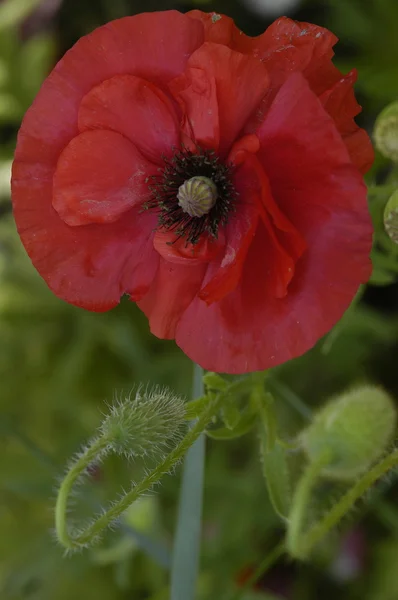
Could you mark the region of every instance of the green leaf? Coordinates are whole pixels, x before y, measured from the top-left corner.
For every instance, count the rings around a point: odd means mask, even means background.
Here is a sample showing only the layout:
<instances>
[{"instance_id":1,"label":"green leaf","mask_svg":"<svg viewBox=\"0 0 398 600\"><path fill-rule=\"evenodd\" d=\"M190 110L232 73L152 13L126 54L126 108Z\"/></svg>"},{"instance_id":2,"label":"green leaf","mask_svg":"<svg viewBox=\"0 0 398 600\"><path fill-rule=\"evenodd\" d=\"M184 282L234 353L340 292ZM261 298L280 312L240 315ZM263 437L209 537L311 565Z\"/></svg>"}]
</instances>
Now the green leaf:
<instances>
[{"instance_id":1,"label":"green leaf","mask_svg":"<svg viewBox=\"0 0 398 600\"><path fill-rule=\"evenodd\" d=\"M274 448L277 438L277 423L273 405L274 401L273 397L270 393L261 391L261 393L257 395L257 408L260 415L263 426L266 433L265 439L266 447L266 451L269 452Z\"/></svg>"},{"instance_id":2,"label":"green leaf","mask_svg":"<svg viewBox=\"0 0 398 600\"><path fill-rule=\"evenodd\" d=\"M227 427L223 427L212 429L206 430L206 435L211 438L217 440L230 440L238 438L248 433L252 429L256 419L256 415L250 411L242 414L240 419L236 425L233 429Z\"/></svg>"},{"instance_id":3,"label":"green leaf","mask_svg":"<svg viewBox=\"0 0 398 600\"><path fill-rule=\"evenodd\" d=\"M267 442L264 430L260 437L260 442L262 457L262 468L271 502L275 511L282 519L286 519L290 509L291 497L290 474L286 454L286 450L277 442L271 451L267 451Z\"/></svg>"},{"instance_id":4,"label":"green leaf","mask_svg":"<svg viewBox=\"0 0 398 600\"><path fill-rule=\"evenodd\" d=\"M228 382L224 380L221 376L216 373L208 372L203 377L203 383L205 388L209 389L213 391L218 391L218 392L226 390L228 386Z\"/></svg>"},{"instance_id":5,"label":"green leaf","mask_svg":"<svg viewBox=\"0 0 398 600\"><path fill-rule=\"evenodd\" d=\"M231 397L227 399L227 400L223 406L221 411L223 420L225 424L228 429L233 430L237 427L241 419L241 413L238 408L237 403L235 398Z\"/></svg>"},{"instance_id":6,"label":"green leaf","mask_svg":"<svg viewBox=\"0 0 398 600\"><path fill-rule=\"evenodd\" d=\"M370 284L375 285L380 285L382 286L387 285L391 285L397 279L397 275L388 271L384 270L377 268L379 269L374 269L373 273L369 281Z\"/></svg>"},{"instance_id":7,"label":"green leaf","mask_svg":"<svg viewBox=\"0 0 398 600\"><path fill-rule=\"evenodd\" d=\"M264 392L259 387L255 393L255 400L260 418L260 446L262 457L263 471L270 499L276 513L282 518L287 518L290 506L290 475L286 455L286 450L278 441L278 427L274 407L274 397L268 392Z\"/></svg>"},{"instance_id":8,"label":"green leaf","mask_svg":"<svg viewBox=\"0 0 398 600\"><path fill-rule=\"evenodd\" d=\"M185 404L185 418L189 421L194 420L199 417L211 399L208 395L202 397L195 400L190 401Z\"/></svg>"}]
</instances>

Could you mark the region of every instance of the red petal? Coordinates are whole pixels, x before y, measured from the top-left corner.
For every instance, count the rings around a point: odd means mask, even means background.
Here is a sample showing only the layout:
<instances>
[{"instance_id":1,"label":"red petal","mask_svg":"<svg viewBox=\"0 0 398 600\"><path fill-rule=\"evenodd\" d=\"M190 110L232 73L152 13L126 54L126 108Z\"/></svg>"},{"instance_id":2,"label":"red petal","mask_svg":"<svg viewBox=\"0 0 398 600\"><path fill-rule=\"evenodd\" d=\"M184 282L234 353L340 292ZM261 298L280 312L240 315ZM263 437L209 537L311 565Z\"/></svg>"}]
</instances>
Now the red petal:
<instances>
[{"instance_id":1,"label":"red petal","mask_svg":"<svg viewBox=\"0 0 398 600\"><path fill-rule=\"evenodd\" d=\"M169 86L170 90L174 95L182 110L183 115L181 126L183 135L190 140L193 140L202 147L215 149L219 148L220 138L219 113L218 108L216 82L214 76L209 75L200 69L194 68L187 68L184 74L173 80Z\"/></svg>"},{"instance_id":2,"label":"red petal","mask_svg":"<svg viewBox=\"0 0 398 600\"><path fill-rule=\"evenodd\" d=\"M220 300L238 285L247 253L256 232L266 236L272 248L265 253L263 263L263 271L267 273L267 278L269 291L279 298L286 295L288 286L294 274L296 262L306 248L305 242L297 231L279 209L272 196L267 178L260 164L254 155L260 147L258 136L248 135L235 143L227 160L238 168L234 177L234 185L238 193L237 210L232 216L226 228L227 240L226 250L222 259L212 264L207 274L207 283L198 296L209 304ZM260 229L258 223L259 217L263 223Z\"/></svg>"},{"instance_id":3,"label":"red petal","mask_svg":"<svg viewBox=\"0 0 398 600\"><path fill-rule=\"evenodd\" d=\"M170 262L178 264L192 265L200 263L207 263L216 258L224 248L225 244L225 236L221 230L217 239L205 234L202 235L198 243L194 244L187 243L184 237L176 239L176 234L172 231L163 231L159 228L154 235L154 247L164 259Z\"/></svg>"},{"instance_id":4,"label":"red petal","mask_svg":"<svg viewBox=\"0 0 398 600\"><path fill-rule=\"evenodd\" d=\"M190 126L195 140L199 142L204 139L206 143L209 138L209 121L211 122L213 134L212 141L214 149L219 150L221 157L225 155L264 95L268 87L268 77L266 69L260 61L248 56L235 52L224 46L212 43L204 43L190 58L188 62L189 71L183 75L171 84L171 90L185 106L186 119ZM218 148L218 126L220 143ZM215 111L217 105L219 113ZM251 90L249 95L246 90Z\"/></svg>"},{"instance_id":5,"label":"red petal","mask_svg":"<svg viewBox=\"0 0 398 600\"><path fill-rule=\"evenodd\" d=\"M199 10L193 10L186 13L189 17L199 20L203 24L205 32L205 41L222 44L238 52L252 54L253 45L258 38L249 37L236 26L232 18L225 15L221 15L217 13L205 13Z\"/></svg>"},{"instance_id":6,"label":"red petal","mask_svg":"<svg viewBox=\"0 0 398 600\"><path fill-rule=\"evenodd\" d=\"M145 159L129 141L120 134L110 131L95 130L83 133L73 139L60 156L54 178L53 205L60 216L68 225L83 225L91 223L111 223L132 207L145 201L150 195L146 178L156 171L155 167Z\"/></svg>"},{"instance_id":7,"label":"red petal","mask_svg":"<svg viewBox=\"0 0 398 600\"><path fill-rule=\"evenodd\" d=\"M330 62L334 54L332 49L338 39L335 35L326 29L309 23L292 21L284 16L277 20L260 36L253 40L252 51L263 59L270 72L272 87L279 87L292 72L302 72L308 81L312 90L318 95L335 83L341 76L340 71Z\"/></svg>"},{"instance_id":8,"label":"red petal","mask_svg":"<svg viewBox=\"0 0 398 600\"><path fill-rule=\"evenodd\" d=\"M129 293L137 300L146 293L153 279L157 267L158 255L153 248L153 230L156 225L156 216L146 212L141 214L139 208L134 209L113 224L70 227L61 220L51 205L52 183L52 171L48 169L16 163L13 170L14 212L20 236L33 263L54 293L66 301L86 309L101 312L115 307L124 293Z\"/></svg>"},{"instance_id":9,"label":"red petal","mask_svg":"<svg viewBox=\"0 0 398 600\"><path fill-rule=\"evenodd\" d=\"M187 13L190 17L201 22L205 30L205 41L226 45L231 49L245 54L249 54L264 61L270 73L270 102L280 86L291 72L303 71L314 91L319 94L335 83L341 75L337 68L330 62L333 56L332 48L338 40L336 36L326 29L309 23L294 21L286 17L281 17L271 24L264 33L256 37L249 37L239 30L232 19L224 15L218 15L214 13L204 13L198 10L194 10Z\"/></svg>"},{"instance_id":10,"label":"red petal","mask_svg":"<svg viewBox=\"0 0 398 600\"><path fill-rule=\"evenodd\" d=\"M43 161L55 165L61 151L77 133L77 117L79 104L84 96L94 87L115 76L128 74L164 84L183 72L189 57L202 43L204 34L202 24L175 11L145 13L120 19L107 24L95 30L90 34L81 38L65 55L45 81L32 106L26 114L20 131L16 153L16 159L34 163Z\"/></svg>"},{"instance_id":11,"label":"red petal","mask_svg":"<svg viewBox=\"0 0 398 600\"><path fill-rule=\"evenodd\" d=\"M357 210L361 220L370 223L365 194L358 194L358 186L362 187L362 191L366 191L362 178L352 164L344 143L331 118L324 110L319 100L309 88L308 84L299 72L290 76L279 92L272 105L265 121L257 132L261 145L258 157L268 175L276 202L292 223L296 226L296 221L302 214L311 215L309 208L319 204L327 211L344 210ZM348 188L344 193L332 194L334 179L348 171L353 171L351 177L358 182L351 192Z\"/></svg>"},{"instance_id":12,"label":"red petal","mask_svg":"<svg viewBox=\"0 0 398 600\"><path fill-rule=\"evenodd\" d=\"M281 89L259 134L262 145L260 157L268 173L274 198L296 228L305 236L308 249L296 265L295 275L284 298L276 298L270 293L268 277L264 269L264 257L274 249L269 236L258 231L246 257L239 285L221 300L208 306L198 298L194 298L177 325L176 341L188 356L204 368L220 372L239 373L267 369L304 353L342 317L361 283L368 279L371 269L369 255L372 243L372 229L366 201L366 188L357 170L353 167L343 142L333 123L300 74L293 74ZM210 270L204 282L205 287L212 274Z\"/></svg>"},{"instance_id":13,"label":"red petal","mask_svg":"<svg viewBox=\"0 0 398 600\"><path fill-rule=\"evenodd\" d=\"M277 297L284 297L287 293L287 289L294 275L296 262L302 255L306 248L306 243L299 232L286 217L280 209L274 199L270 187L269 180L256 156L250 153L246 153L243 163L237 174L238 181L237 188L242 197L251 197L255 199L263 225L263 230L273 248L265 254L264 263L267 273L269 290Z\"/></svg>"},{"instance_id":14,"label":"red petal","mask_svg":"<svg viewBox=\"0 0 398 600\"><path fill-rule=\"evenodd\" d=\"M374 150L369 136L365 130L358 127L352 133L343 135L343 139L353 163L360 171L363 174L367 173L372 166L374 161Z\"/></svg>"},{"instance_id":15,"label":"red petal","mask_svg":"<svg viewBox=\"0 0 398 600\"><path fill-rule=\"evenodd\" d=\"M226 45L234 50L260 58L265 63L270 75L270 84L268 92L257 112L247 125L247 132L253 131L263 119L279 88L292 72L302 72L317 95L331 96L326 109L338 122L338 128L341 132L354 164L364 173L368 171L374 161L374 154L371 142L367 134L354 123L353 118L361 109L355 100L352 88L355 78L352 72L344 77L331 61L334 54L332 49L337 40L336 36L326 29L312 24L294 21L285 17L278 19L260 36L253 38L247 36L238 29L230 17L195 10L188 13L189 16L202 22L205 29L205 40ZM351 123L351 130L343 132L340 128L340 121L351 114L345 124Z\"/></svg>"},{"instance_id":16,"label":"red petal","mask_svg":"<svg viewBox=\"0 0 398 600\"><path fill-rule=\"evenodd\" d=\"M171 263L160 257L159 267L156 276L148 293L138 304L141 310L145 313L149 320L151 332L158 337L164 339L173 339L175 335L175 329L180 318L199 290L201 283L207 267L206 263L191 264L191 260L181 264Z\"/></svg>"},{"instance_id":17,"label":"red petal","mask_svg":"<svg viewBox=\"0 0 398 600\"><path fill-rule=\"evenodd\" d=\"M266 236L257 235L249 251L241 280L237 288L220 301L208 306L198 298L194 299L180 319L176 333L176 342L191 359L206 369L235 374L267 369L303 354L340 319L352 300L360 283L369 276L370 270L367 261L370 246L369 237L360 232L351 218L342 219L340 215L334 215L319 228L313 227L312 237L306 237L311 249L297 265L296 275L285 298L279 299L269 296L267 277L263 269L263 255L269 248ZM319 221L325 215L318 214ZM344 180L339 183L344 187Z\"/></svg>"},{"instance_id":18,"label":"red petal","mask_svg":"<svg viewBox=\"0 0 398 600\"><path fill-rule=\"evenodd\" d=\"M326 29L309 23L294 21L285 17L281 17L268 27L262 35L252 39L249 52L262 59L270 75L270 84L269 91L258 110L247 127L248 132L255 130L257 125L262 121L279 89L290 75L295 72L302 72L309 83L312 90L319 95L332 86L342 77L341 73L333 64L331 59L334 55L333 47L338 40L336 36Z\"/></svg>"},{"instance_id":19,"label":"red petal","mask_svg":"<svg viewBox=\"0 0 398 600\"><path fill-rule=\"evenodd\" d=\"M371 141L366 132L358 127L353 118L362 110L355 98L353 87L357 78L357 72L354 70L340 79L336 84L321 95L320 99L325 109L334 120L336 125L344 140L351 157L352 162L359 168L362 173L366 173L373 163L374 157L374 153Z\"/></svg>"},{"instance_id":20,"label":"red petal","mask_svg":"<svg viewBox=\"0 0 398 600\"><path fill-rule=\"evenodd\" d=\"M164 85L184 70L190 54L202 44L204 34L202 24L175 11L142 14L114 21L84 37L64 56L44 83L32 106L26 114L19 134L13 170L13 198L15 218L23 243L35 266L56 294L69 302L88 309L101 311L111 308L117 304L121 295L126 292L138 297L144 294L152 278L159 257L152 247L152 232L156 225L156 216L149 214L141 215L134 209L113 224L70 227L63 222L52 206L52 180L60 153L78 133L77 124L78 109L82 98L95 86L116 75L131 74Z\"/></svg>"},{"instance_id":21,"label":"red petal","mask_svg":"<svg viewBox=\"0 0 398 600\"><path fill-rule=\"evenodd\" d=\"M78 122L79 130L84 131L94 129L109 129L117 132L129 138L139 150L153 162L162 163L162 155L170 154L173 147L179 146L179 123L173 106L170 100L158 87L143 79L129 75L119 75L105 81L91 90L83 99L79 109Z\"/></svg>"},{"instance_id":22,"label":"red petal","mask_svg":"<svg viewBox=\"0 0 398 600\"><path fill-rule=\"evenodd\" d=\"M256 205L244 202L239 206L237 212L233 214L226 228L227 242L225 252L220 260L211 264L208 271L207 282L201 290L199 294L199 298L209 304L217 302L233 290L235 289L239 282L246 257L257 228L259 212Z\"/></svg>"}]
</instances>

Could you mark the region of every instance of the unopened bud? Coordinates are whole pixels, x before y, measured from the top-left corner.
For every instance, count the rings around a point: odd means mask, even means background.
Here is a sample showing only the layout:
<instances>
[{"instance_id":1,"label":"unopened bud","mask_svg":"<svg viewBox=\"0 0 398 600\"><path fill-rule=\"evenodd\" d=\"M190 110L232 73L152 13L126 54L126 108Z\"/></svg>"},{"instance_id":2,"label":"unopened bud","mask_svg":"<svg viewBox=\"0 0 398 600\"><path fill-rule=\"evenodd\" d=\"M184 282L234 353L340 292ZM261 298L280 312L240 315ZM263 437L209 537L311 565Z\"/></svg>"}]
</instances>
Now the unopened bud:
<instances>
[{"instance_id":1,"label":"unopened bud","mask_svg":"<svg viewBox=\"0 0 398 600\"><path fill-rule=\"evenodd\" d=\"M376 119L374 131L374 138L377 149L386 157L395 162L398 162L398 102L393 102L382 111Z\"/></svg>"},{"instance_id":2,"label":"unopened bud","mask_svg":"<svg viewBox=\"0 0 398 600\"><path fill-rule=\"evenodd\" d=\"M323 475L344 480L355 478L369 468L385 451L392 439L396 426L396 411L393 403L389 395L381 389L373 386L366 386L343 394L332 400L318 413L311 424L301 435L302 444L310 460L315 462L321 455L330 454L331 460L322 472Z\"/></svg>"},{"instance_id":3,"label":"unopened bud","mask_svg":"<svg viewBox=\"0 0 398 600\"><path fill-rule=\"evenodd\" d=\"M168 452L177 444L186 430L184 401L179 397L174 395L168 390L155 387L152 391L138 389L133 399L129 397L111 407L111 411L104 421L101 426L101 433L109 439L109 446L116 454L123 454L128 457L153 455Z\"/></svg>"}]
</instances>

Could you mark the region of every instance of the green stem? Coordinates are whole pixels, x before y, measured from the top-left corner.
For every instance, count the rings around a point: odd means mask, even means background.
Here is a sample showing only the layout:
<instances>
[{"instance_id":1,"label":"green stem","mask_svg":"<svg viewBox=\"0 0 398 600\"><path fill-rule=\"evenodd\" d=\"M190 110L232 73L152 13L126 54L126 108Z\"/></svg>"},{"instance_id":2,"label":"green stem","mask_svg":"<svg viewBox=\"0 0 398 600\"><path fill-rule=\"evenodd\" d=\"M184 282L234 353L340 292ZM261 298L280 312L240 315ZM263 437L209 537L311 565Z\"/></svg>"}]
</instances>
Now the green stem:
<instances>
[{"instance_id":1,"label":"green stem","mask_svg":"<svg viewBox=\"0 0 398 600\"><path fill-rule=\"evenodd\" d=\"M88 446L76 461L70 468L60 487L56 503L55 512L55 523L56 533L58 540L65 548L70 549L77 548L80 544L77 538L75 540L70 534L66 517L68 510L68 502L69 496L76 481L86 470L89 465L98 460L105 451L109 444L109 440L106 436L101 436Z\"/></svg>"},{"instance_id":2,"label":"green stem","mask_svg":"<svg viewBox=\"0 0 398 600\"><path fill-rule=\"evenodd\" d=\"M277 425L273 402L274 404L273 396L265 391L264 384L266 373L256 373L253 377L254 381L253 386L252 397L259 415L266 434L265 447L266 452L271 452L273 449L277 441Z\"/></svg>"},{"instance_id":3,"label":"green stem","mask_svg":"<svg viewBox=\"0 0 398 600\"><path fill-rule=\"evenodd\" d=\"M67 515L68 499L71 491L78 478L82 475L90 464L98 459L101 454L105 451L109 443L108 439L101 437L93 443L71 467L61 485L56 502L56 533L59 540L66 548L72 550L86 546L96 538L139 497L150 489L165 475L170 472L199 437L218 410L223 400L223 395L219 394L208 404L194 425L174 450L139 483L123 496L119 501L114 504L103 514L91 523L82 531L71 533L67 523Z\"/></svg>"},{"instance_id":4,"label":"green stem","mask_svg":"<svg viewBox=\"0 0 398 600\"><path fill-rule=\"evenodd\" d=\"M359 498L381 477L394 467L398 465L398 449L396 449L377 464L369 471L363 475L361 479L341 498L339 502L332 507L321 520L317 523L304 535L300 545L300 554L304 556L308 555L312 548L335 526L354 505Z\"/></svg>"},{"instance_id":5,"label":"green stem","mask_svg":"<svg viewBox=\"0 0 398 600\"><path fill-rule=\"evenodd\" d=\"M329 462L329 454L323 454L315 461L308 465L297 485L294 494L290 514L288 520L288 527L286 541L286 546L290 554L294 557L303 558L302 545L302 535L306 513L308 509L311 494L315 483L324 466Z\"/></svg>"},{"instance_id":6,"label":"green stem","mask_svg":"<svg viewBox=\"0 0 398 600\"><path fill-rule=\"evenodd\" d=\"M202 516L205 455L205 436L202 434L190 448L187 453L184 464L181 486L179 507L172 562L171 581L171 600L193 600L195 596L195 590L199 567ZM199 366L195 365L194 369L193 398L203 396L203 371Z\"/></svg>"}]
</instances>

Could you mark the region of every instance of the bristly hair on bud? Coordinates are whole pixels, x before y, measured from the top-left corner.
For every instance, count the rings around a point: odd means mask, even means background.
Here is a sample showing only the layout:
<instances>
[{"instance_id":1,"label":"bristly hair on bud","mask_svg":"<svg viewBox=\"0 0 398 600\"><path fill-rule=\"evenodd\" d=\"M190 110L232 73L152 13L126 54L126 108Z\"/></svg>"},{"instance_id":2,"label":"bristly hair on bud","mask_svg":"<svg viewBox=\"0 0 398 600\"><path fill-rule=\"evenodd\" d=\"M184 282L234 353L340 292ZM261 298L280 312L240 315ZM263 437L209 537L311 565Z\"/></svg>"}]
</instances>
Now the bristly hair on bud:
<instances>
[{"instance_id":1,"label":"bristly hair on bud","mask_svg":"<svg viewBox=\"0 0 398 600\"><path fill-rule=\"evenodd\" d=\"M128 458L154 456L163 456L180 441L186 431L185 411L184 400L167 389L156 386L151 389L140 387L123 399L116 399L115 403L110 407L110 412L101 425L100 429L102 436L109 440L109 447L111 451Z\"/></svg>"}]
</instances>

